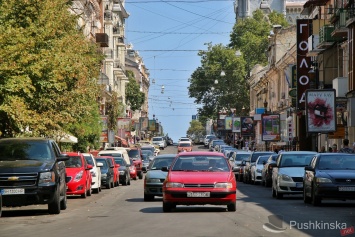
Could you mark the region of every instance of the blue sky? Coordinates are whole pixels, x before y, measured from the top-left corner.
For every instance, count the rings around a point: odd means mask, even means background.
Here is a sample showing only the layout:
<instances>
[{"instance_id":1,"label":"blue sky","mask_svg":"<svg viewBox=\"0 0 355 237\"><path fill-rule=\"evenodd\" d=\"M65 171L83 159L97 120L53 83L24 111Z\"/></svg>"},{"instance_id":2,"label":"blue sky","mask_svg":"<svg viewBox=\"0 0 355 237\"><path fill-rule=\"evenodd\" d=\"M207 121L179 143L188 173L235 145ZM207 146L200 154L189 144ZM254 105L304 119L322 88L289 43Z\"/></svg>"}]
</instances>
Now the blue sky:
<instances>
[{"instance_id":1,"label":"blue sky","mask_svg":"<svg viewBox=\"0 0 355 237\"><path fill-rule=\"evenodd\" d=\"M150 81L155 80L155 84L151 83L149 91L149 119L153 119L153 113L163 127L164 131L176 142L181 136L185 136L193 115L197 115L197 109L200 105L194 104L194 98L189 98L188 93L189 79L194 70L201 65L197 50L207 50L205 43L217 44L221 43L225 45L229 43L230 36L235 20L235 16L233 8L233 0L167 0L163 1L155 0L126 0L125 7L130 16L126 21L126 43L131 43L134 49L138 51L150 73ZM161 86L165 86L164 93L161 93Z\"/></svg>"}]
</instances>

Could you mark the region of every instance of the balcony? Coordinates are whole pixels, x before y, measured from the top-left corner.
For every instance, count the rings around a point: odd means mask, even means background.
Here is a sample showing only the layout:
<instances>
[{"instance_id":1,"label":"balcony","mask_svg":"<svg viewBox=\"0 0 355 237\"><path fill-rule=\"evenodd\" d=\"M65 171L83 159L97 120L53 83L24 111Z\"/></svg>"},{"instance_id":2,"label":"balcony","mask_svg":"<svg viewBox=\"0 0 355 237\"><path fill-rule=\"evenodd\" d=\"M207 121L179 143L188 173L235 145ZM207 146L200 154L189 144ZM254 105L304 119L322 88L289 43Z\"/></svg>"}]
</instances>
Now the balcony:
<instances>
[{"instance_id":1,"label":"balcony","mask_svg":"<svg viewBox=\"0 0 355 237\"><path fill-rule=\"evenodd\" d=\"M331 35L333 37L335 37L335 39L341 41L346 39L347 38L348 30L346 27L346 24L349 17L349 14L347 10L342 8L338 8L340 9L336 9L335 14L332 16L331 21L335 28Z\"/></svg>"},{"instance_id":2,"label":"balcony","mask_svg":"<svg viewBox=\"0 0 355 237\"><path fill-rule=\"evenodd\" d=\"M104 20L107 21L112 21L113 17L112 19L112 11L105 10L104 15Z\"/></svg>"},{"instance_id":3,"label":"balcony","mask_svg":"<svg viewBox=\"0 0 355 237\"><path fill-rule=\"evenodd\" d=\"M107 34L105 33L96 33L96 43L99 43L100 45L100 47L109 47L109 38Z\"/></svg>"},{"instance_id":4,"label":"balcony","mask_svg":"<svg viewBox=\"0 0 355 237\"><path fill-rule=\"evenodd\" d=\"M324 49L329 47L333 45L334 42L336 42L336 38L331 35L334 30L335 27L332 25L324 25L326 26L322 26L319 31L319 40L318 49Z\"/></svg>"},{"instance_id":5,"label":"balcony","mask_svg":"<svg viewBox=\"0 0 355 237\"><path fill-rule=\"evenodd\" d=\"M113 50L111 49L105 49L104 52L107 60L108 59L113 59L114 53L113 55Z\"/></svg>"}]
</instances>

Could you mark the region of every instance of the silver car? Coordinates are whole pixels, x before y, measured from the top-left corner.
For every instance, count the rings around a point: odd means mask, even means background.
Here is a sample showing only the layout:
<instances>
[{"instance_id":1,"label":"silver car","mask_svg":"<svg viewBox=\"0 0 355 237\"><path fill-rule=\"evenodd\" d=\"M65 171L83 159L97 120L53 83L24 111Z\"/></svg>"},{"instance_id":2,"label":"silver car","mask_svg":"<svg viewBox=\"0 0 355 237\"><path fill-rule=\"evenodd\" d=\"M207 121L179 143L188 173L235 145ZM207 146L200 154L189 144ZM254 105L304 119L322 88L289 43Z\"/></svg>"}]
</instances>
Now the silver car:
<instances>
[{"instance_id":1,"label":"silver car","mask_svg":"<svg viewBox=\"0 0 355 237\"><path fill-rule=\"evenodd\" d=\"M314 152L308 151L289 151L280 153L276 159L276 163L272 164L273 168L272 177L272 196L281 199L284 194L303 194L303 187L304 167L309 165L310 162L314 155L318 153Z\"/></svg>"}]
</instances>

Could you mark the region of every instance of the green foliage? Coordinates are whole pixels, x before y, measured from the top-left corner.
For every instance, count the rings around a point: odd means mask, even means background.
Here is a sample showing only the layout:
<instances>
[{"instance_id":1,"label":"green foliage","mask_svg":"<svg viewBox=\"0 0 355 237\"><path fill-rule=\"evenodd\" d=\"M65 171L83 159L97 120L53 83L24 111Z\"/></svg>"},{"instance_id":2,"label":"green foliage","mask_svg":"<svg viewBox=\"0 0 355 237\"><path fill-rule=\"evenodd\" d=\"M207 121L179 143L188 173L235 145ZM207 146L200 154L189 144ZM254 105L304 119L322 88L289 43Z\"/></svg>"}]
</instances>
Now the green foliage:
<instances>
[{"instance_id":1,"label":"green foliage","mask_svg":"<svg viewBox=\"0 0 355 237\"><path fill-rule=\"evenodd\" d=\"M190 123L190 127L188 129L186 133L189 136L198 135L202 135L205 131L205 129L201 122L197 120L192 120Z\"/></svg>"},{"instance_id":2,"label":"green foliage","mask_svg":"<svg viewBox=\"0 0 355 237\"><path fill-rule=\"evenodd\" d=\"M119 102L117 92L112 92L112 94L111 101L110 101L106 103L107 111L107 126L108 130L112 130L115 131L117 127L117 118L122 117L123 113L123 107L122 103Z\"/></svg>"},{"instance_id":3,"label":"green foliage","mask_svg":"<svg viewBox=\"0 0 355 237\"><path fill-rule=\"evenodd\" d=\"M132 111L133 110L134 111L140 109L141 107L144 103L145 99L145 95L144 93L140 91L140 87L138 83L136 81L134 77L134 73L131 71L127 71L127 75L129 79L129 81L126 86L125 88L126 98L126 103L130 105Z\"/></svg>"},{"instance_id":4,"label":"green foliage","mask_svg":"<svg viewBox=\"0 0 355 237\"><path fill-rule=\"evenodd\" d=\"M190 79L189 94L190 98L195 98L195 103L204 105L198 112L200 118L212 118L216 119L218 111L221 111L223 108L228 111L232 111L234 109L249 105L249 95L248 88L245 77L245 62L243 57L237 57L234 50L220 44L216 45L209 43L206 51L199 52L199 56L201 56L201 66L196 69L192 74ZM225 72L226 76L220 76L222 69ZM218 80L218 84L214 84L215 80Z\"/></svg>"},{"instance_id":5,"label":"green foliage","mask_svg":"<svg viewBox=\"0 0 355 237\"><path fill-rule=\"evenodd\" d=\"M282 25L280 26L285 27L289 26L289 25L286 19L282 13L278 13L277 11L272 11L268 16L268 17L270 21L271 25Z\"/></svg>"},{"instance_id":6,"label":"green foliage","mask_svg":"<svg viewBox=\"0 0 355 237\"><path fill-rule=\"evenodd\" d=\"M9 0L0 3L0 133L2 137L25 136L39 136L56 137L58 133L69 132L80 138L92 137L92 142L97 141L99 134L99 119L96 100L99 92L97 81L100 63L104 56L99 53L97 45L86 38L81 31L77 30L77 16L72 14L68 10L70 1L64 0L35 0L21 1Z\"/></svg>"},{"instance_id":7,"label":"green foliage","mask_svg":"<svg viewBox=\"0 0 355 237\"><path fill-rule=\"evenodd\" d=\"M238 21L234 26L230 38L230 42L229 46L236 49L240 49L246 61L247 69L245 70L250 71L256 64L267 65L267 57L265 53L267 49L268 45L268 37L273 25L281 25L284 27L289 26L286 20L282 14L274 11L267 16L265 16L261 10L258 10L253 13L253 18L248 18L242 21Z\"/></svg>"}]
</instances>

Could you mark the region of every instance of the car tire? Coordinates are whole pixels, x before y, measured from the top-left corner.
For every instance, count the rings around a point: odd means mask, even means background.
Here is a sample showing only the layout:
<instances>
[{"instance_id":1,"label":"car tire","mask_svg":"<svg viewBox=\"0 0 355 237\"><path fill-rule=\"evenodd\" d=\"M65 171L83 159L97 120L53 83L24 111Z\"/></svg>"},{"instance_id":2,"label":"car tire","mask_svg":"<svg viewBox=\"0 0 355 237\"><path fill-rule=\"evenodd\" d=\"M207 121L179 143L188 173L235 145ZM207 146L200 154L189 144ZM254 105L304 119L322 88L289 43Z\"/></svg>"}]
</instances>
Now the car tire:
<instances>
[{"instance_id":1,"label":"car tire","mask_svg":"<svg viewBox=\"0 0 355 237\"><path fill-rule=\"evenodd\" d=\"M87 196L91 196L92 194L91 186L87 191Z\"/></svg>"},{"instance_id":2,"label":"car tire","mask_svg":"<svg viewBox=\"0 0 355 237\"><path fill-rule=\"evenodd\" d=\"M282 199L283 198L283 194L278 192L276 188L275 193L276 191L276 198L278 199Z\"/></svg>"},{"instance_id":3,"label":"car tire","mask_svg":"<svg viewBox=\"0 0 355 237\"><path fill-rule=\"evenodd\" d=\"M140 172L138 177L140 178L138 179L143 179L143 174L144 173Z\"/></svg>"},{"instance_id":4,"label":"car tire","mask_svg":"<svg viewBox=\"0 0 355 237\"><path fill-rule=\"evenodd\" d=\"M92 192L92 193L97 194L100 192L99 189L100 188L95 188L97 189L93 189Z\"/></svg>"},{"instance_id":5,"label":"car tire","mask_svg":"<svg viewBox=\"0 0 355 237\"><path fill-rule=\"evenodd\" d=\"M83 194L81 194L82 199L83 198L86 198L87 196L87 189L85 187L85 190Z\"/></svg>"},{"instance_id":6,"label":"car tire","mask_svg":"<svg viewBox=\"0 0 355 237\"><path fill-rule=\"evenodd\" d=\"M236 210L236 202L234 202L227 205L227 210L230 212L235 212Z\"/></svg>"},{"instance_id":7,"label":"car tire","mask_svg":"<svg viewBox=\"0 0 355 237\"><path fill-rule=\"evenodd\" d=\"M271 189L272 191L272 197L275 198L276 198L276 191L274 189L273 184Z\"/></svg>"},{"instance_id":8,"label":"car tire","mask_svg":"<svg viewBox=\"0 0 355 237\"><path fill-rule=\"evenodd\" d=\"M111 188L111 184L110 179L106 184L106 189L110 189Z\"/></svg>"},{"instance_id":9,"label":"car tire","mask_svg":"<svg viewBox=\"0 0 355 237\"><path fill-rule=\"evenodd\" d=\"M55 192L54 195L52 202L48 203L48 210L49 214L59 214L61 210L60 205L61 207L60 198L60 193L58 189L60 188L58 187L57 187Z\"/></svg>"},{"instance_id":10,"label":"car tire","mask_svg":"<svg viewBox=\"0 0 355 237\"><path fill-rule=\"evenodd\" d=\"M154 199L154 195L144 194L144 201L153 201Z\"/></svg>"},{"instance_id":11,"label":"car tire","mask_svg":"<svg viewBox=\"0 0 355 237\"><path fill-rule=\"evenodd\" d=\"M163 202L163 212L171 212L171 211L173 207L173 205L169 203Z\"/></svg>"},{"instance_id":12,"label":"car tire","mask_svg":"<svg viewBox=\"0 0 355 237\"><path fill-rule=\"evenodd\" d=\"M112 189L113 188L115 187L115 183L113 179L110 185Z\"/></svg>"},{"instance_id":13,"label":"car tire","mask_svg":"<svg viewBox=\"0 0 355 237\"><path fill-rule=\"evenodd\" d=\"M312 195L311 202L313 206L319 206L321 203L321 198L316 195L313 186L312 189L312 193L311 191Z\"/></svg>"},{"instance_id":14,"label":"car tire","mask_svg":"<svg viewBox=\"0 0 355 237\"><path fill-rule=\"evenodd\" d=\"M303 192L303 199L304 203L311 203L311 198L306 195L306 192L305 187L304 185Z\"/></svg>"},{"instance_id":15,"label":"car tire","mask_svg":"<svg viewBox=\"0 0 355 237\"><path fill-rule=\"evenodd\" d=\"M62 210L66 210L67 208L67 199L66 190L64 190L63 193L62 198L61 196L60 209Z\"/></svg>"},{"instance_id":16,"label":"car tire","mask_svg":"<svg viewBox=\"0 0 355 237\"><path fill-rule=\"evenodd\" d=\"M128 178L127 185L131 185L130 176L128 176L127 180Z\"/></svg>"}]
</instances>

